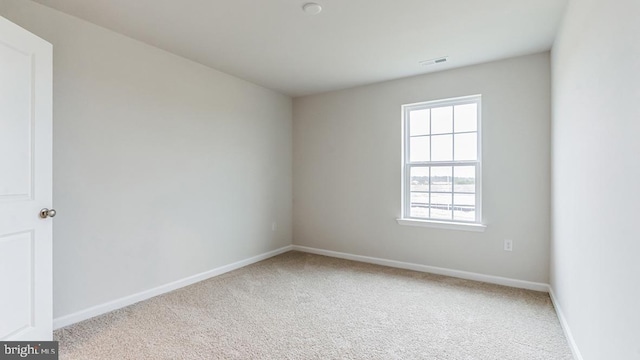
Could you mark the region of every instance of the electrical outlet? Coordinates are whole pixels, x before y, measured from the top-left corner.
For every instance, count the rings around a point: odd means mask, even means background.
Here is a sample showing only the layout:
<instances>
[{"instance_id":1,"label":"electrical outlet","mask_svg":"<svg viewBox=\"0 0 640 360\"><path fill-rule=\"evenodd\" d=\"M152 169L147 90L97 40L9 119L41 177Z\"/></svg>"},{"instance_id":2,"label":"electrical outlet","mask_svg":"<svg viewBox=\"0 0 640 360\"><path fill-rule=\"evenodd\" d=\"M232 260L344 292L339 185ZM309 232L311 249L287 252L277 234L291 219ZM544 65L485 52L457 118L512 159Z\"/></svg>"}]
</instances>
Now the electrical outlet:
<instances>
[{"instance_id":1,"label":"electrical outlet","mask_svg":"<svg viewBox=\"0 0 640 360\"><path fill-rule=\"evenodd\" d=\"M277 229L277 224L276 222L272 222L272 227L271 225L272 231L276 231Z\"/></svg>"},{"instance_id":2,"label":"electrical outlet","mask_svg":"<svg viewBox=\"0 0 640 360\"><path fill-rule=\"evenodd\" d=\"M513 241L510 239L505 239L504 242L504 250L507 251L512 251L513 249Z\"/></svg>"}]
</instances>

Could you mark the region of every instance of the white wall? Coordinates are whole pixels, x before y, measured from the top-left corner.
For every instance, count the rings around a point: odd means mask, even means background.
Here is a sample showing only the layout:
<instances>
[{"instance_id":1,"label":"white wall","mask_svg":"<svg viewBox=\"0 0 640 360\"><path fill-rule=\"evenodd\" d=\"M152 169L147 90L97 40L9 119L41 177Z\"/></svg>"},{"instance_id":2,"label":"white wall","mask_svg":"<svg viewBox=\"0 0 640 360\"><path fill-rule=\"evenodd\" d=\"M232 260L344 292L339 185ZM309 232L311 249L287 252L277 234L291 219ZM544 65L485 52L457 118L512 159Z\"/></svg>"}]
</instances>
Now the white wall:
<instances>
[{"instance_id":1,"label":"white wall","mask_svg":"<svg viewBox=\"0 0 640 360\"><path fill-rule=\"evenodd\" d=\"M52 43L54 47L54 205L58 212L54 225L54 316L58 317L284 246L291 244L291 99L285 96L184 59L34 3L20 0L1 0L0 14ZM279 224L276 232L270 231L273 219Z\"/></svg>"},{"instance_id":2,"label":"white wall","mask_svg":"<svg viewBox=\"0 0 640 360\"><path fill-rule=\"evenodd\" d=\"M600 359L640 359L640 233L636 223L640 214L640 191L637 184L640 179L640 104L640 2L636 0L572 0L552 52L553 74L553 199L551 285L579 350L585 360Z\"/></svg>"},{"instance_id":3,"label":"white wall","mask_svg":"<svg viewBox=\"0 0 640 360\"><path fill-rule=\"evenodd\" d=\"M550 73L549 52L475 66L294 99L294 244L324 249L545 283L549 281ZM483 94L483 216L488 229L482 233L403 226L395 223L401 212L401 127L400 108L402 104L468 95ZM503 252L504 238L514 239L514 252Z\"/></svg>"}]
</instances>

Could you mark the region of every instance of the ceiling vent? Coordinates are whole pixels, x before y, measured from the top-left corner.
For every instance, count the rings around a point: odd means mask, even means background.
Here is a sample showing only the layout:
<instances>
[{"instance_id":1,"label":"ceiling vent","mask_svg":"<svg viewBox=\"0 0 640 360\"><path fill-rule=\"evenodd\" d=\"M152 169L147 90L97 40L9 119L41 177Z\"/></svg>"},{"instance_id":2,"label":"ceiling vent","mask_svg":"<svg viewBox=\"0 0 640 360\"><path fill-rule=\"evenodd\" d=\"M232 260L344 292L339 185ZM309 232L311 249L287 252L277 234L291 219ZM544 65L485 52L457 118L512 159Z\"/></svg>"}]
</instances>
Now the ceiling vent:
<instances>
[{"instance_id":1,"label":"ceiling vent","mask_svg":"<svg viewBox=\"0 0 640 360\"><path fill-rule=\"evenodd\" d=\"M436 58L428 60L419 61L419 64L422 66L428 66L448 62L448 57L439 57L441 58Z\"/></svg>"}]
</instances>

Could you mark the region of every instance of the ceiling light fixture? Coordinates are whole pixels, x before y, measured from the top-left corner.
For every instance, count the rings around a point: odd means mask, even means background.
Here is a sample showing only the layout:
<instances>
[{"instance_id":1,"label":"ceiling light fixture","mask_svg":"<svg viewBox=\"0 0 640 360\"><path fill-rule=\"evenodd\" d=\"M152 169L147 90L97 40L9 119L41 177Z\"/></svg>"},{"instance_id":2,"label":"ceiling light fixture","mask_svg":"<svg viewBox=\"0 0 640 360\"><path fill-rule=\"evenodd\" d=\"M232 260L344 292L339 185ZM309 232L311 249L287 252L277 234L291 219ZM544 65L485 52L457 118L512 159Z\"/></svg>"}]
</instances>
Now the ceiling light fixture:
<instances>
[{"instance_id":1,"label":"ceiling light fixture","mask_svg":"<svg viewBox=\"0 0 640 360\"><path fill-rule=\"evenodd\" d=\"M310 15L314 15L319 14L322 10L322 6L316 3L305 3L302 8L305 13Z\"/></svg>"},{"instance_id":2,"label":"ceiling light fixture","mask_svg":"<svg viewBox=\"0 0 640 360\"><path fill-rule=\"evenodd\" d=\"M426 66L438 64L447 62L448 61L448 57L442 57L440 58L436 58L427 60L419 61L419 64L422 66Z\"/></svg>"}]
</instances>

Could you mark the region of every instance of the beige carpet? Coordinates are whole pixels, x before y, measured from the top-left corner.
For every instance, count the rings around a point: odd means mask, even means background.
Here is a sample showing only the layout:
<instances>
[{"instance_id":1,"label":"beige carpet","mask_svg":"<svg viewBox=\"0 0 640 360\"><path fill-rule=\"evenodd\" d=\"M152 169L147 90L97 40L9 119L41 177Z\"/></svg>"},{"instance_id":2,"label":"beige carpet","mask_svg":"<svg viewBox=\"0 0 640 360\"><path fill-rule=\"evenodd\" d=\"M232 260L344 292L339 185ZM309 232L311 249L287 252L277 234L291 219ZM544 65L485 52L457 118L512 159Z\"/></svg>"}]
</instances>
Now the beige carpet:
<instances>
[{"instance_id":1,"label":"beige carpet","mask_svg":"<svg viewBox=\"0 0 640 360\"><path fill-rule=\"evenodd\" d=\"M55 339L60 341L61 359L499 359L572 359L571 354L548 295L541 293L295 252L291 252L120 310L55 331Z\"/></svg>"}]
</instances>

